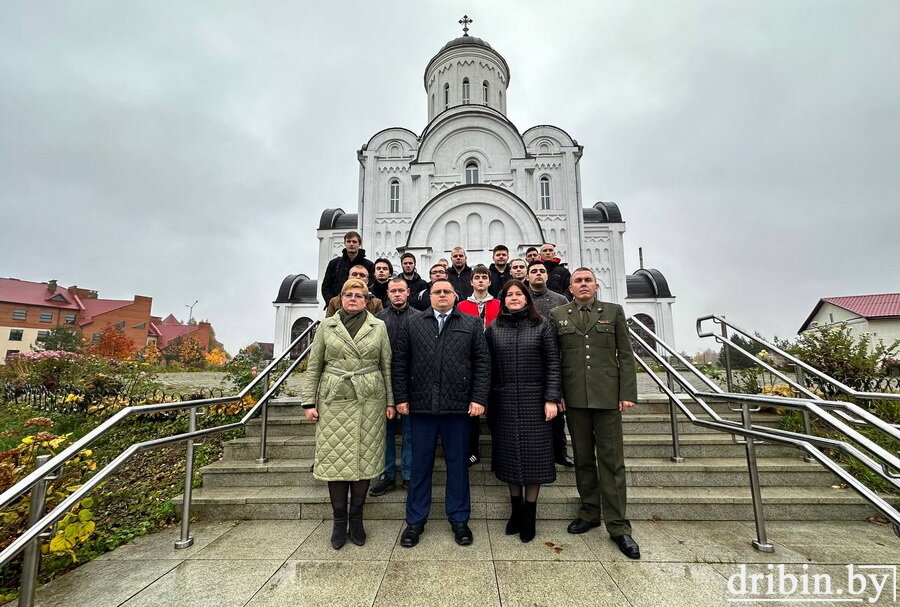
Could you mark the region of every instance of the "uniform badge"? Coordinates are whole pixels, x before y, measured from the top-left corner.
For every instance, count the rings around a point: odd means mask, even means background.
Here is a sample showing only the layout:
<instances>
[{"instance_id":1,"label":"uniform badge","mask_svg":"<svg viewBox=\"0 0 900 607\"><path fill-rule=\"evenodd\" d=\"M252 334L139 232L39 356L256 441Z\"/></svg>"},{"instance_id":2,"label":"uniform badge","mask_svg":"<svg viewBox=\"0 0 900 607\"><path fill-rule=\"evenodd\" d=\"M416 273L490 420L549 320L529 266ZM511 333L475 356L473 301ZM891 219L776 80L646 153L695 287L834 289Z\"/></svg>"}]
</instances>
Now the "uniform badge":
<instances>
[{"instance_id":1,"label":"uniform badge","mask_svg":"<svg viewBox=\"0 0 900 607\"><path fill-rule=\"evenodd\" d=\"M613 324L611 320L606 320L600 319L596 322L598 322L598 324Z\"/></svg>"}]
</instances>

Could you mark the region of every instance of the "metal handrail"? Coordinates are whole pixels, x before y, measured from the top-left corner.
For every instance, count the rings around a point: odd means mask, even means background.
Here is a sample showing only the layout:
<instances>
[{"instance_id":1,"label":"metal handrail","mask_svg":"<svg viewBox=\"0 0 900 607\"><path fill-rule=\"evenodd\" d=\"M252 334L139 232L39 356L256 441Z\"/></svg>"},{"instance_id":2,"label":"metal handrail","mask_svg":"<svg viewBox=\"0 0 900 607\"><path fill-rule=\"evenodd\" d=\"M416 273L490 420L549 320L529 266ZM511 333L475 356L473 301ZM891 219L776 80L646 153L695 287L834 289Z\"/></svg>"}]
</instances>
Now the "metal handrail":
<instances>
[{"instance_id":1,"label":"metal handrail","mask_svg":"<svg viewBox=\"0 0 900 607\"><path fill-rule=\"evenodd\" d=\"M708 315L697 319L696 325L698 337L712 337L717 341L724 344L729 344L757 362L762 363L756 356L748 353L726 338L713 332L704 332L701 327L702 323L708 320L727 327L747 338L754 341L774 353L784 358L807 373L812 374L824 382L830 384L842 392L853 398L875 400L900 400L900 394L894 393L872 392L859 391L832 377L772 344L760 337L751 333L718 315ZM783 375L774 371L767 365L768 369L783 379L785 379ZM791 384L795 383L787 380Z\"/></svg>"},{"instance_id":2,"label":"metal handrail","mask_svg":"<svg viewBox=\"0 0 900 607\"><path fill-rule=\"evenodd\" d=\"M163 445L190 440L242 427L260 410L311 350L311 344L272 385L259 400L239 421L210 428L198 430L132 444L62 501L35 524L30 527L0 553L0 566L4 565L21 551L42 532L57 522L89 492L119 468L135 453ZM236 396L188 401L179 403L164 403L131 407L122 410L20 481L0 496L0 509L4 508L62 465L73 455L90 445L122 420L131 415L169 410L185 410L238 401L244 398L257 385L311 332L321 323L317 321L312 324L291 343L280 356L276 358L243 389Z\"/></svg>"},{"instance_id":3,"label":"metal handrail","mask_svg":"<svg viewBox=\"0 0 900 607\"><path fill-rule=\"evenodd\" d=\"M812 460L822 464L890 520L896 535L900 536L900 511L821 451L820 447L837 448L854 457L892 485L900 487L899 478L889 471L886 464L897 466L900 460L872 441L856 432L824 411L824 407L840 410L846 407L857 414L861 408L850 403L817 399L787 398L765 395L751 395L723 392L720 388L709 392L698 391L662 356L644 340L638 332L629 327L630 336L659 364L666 370L667 376L680 384L687 395L712 417L713 421L700 419L659 376L640 357L635 359L669 398L671 406L676 407L694 424L747 438L748 454L748 466L751 476L751 489L758 476L755 460L751 453L753 438L792 446L806 452ZM843 441L748 424L749 412L746 405L750 402L763 403L794 408L813 413L852 438L883 460L880 465L867 456L853 444ZM744 424L724 419L705 402L704 398L728 399L745 402ZM758 537L754 545L766 545L764 523L757 485L753 495ZM872 424L894 437L897 429L865 411L868 416L878 420ZM672 353L672 349L633 317L629 322L638 325L666 350ZM692 364L676 354L685 367L696 375L703 375ZM677 434L677 428L673 426L673 434Z\"/></svg>"}]
</instances>

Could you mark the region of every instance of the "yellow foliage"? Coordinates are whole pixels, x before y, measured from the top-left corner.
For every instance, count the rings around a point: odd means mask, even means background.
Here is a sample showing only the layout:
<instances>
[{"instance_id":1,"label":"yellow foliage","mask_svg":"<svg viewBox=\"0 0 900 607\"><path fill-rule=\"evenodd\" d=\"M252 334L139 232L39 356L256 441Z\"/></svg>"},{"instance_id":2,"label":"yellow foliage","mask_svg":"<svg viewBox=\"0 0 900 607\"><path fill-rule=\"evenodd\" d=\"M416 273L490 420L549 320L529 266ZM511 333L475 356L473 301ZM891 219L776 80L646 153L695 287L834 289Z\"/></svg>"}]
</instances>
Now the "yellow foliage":
<instances>
[{"instance_id":1,"label":"yellow foliage","mask_svg":"<svg viewBox=\"0 0 900 607\"><path fill-rule=\"evenodd\" d=\"M206 354L205 358L207 363L212 366L220 367L225 365L227 361L227 355L221 348L216 348Z\"/></svg>"}]
</instances>

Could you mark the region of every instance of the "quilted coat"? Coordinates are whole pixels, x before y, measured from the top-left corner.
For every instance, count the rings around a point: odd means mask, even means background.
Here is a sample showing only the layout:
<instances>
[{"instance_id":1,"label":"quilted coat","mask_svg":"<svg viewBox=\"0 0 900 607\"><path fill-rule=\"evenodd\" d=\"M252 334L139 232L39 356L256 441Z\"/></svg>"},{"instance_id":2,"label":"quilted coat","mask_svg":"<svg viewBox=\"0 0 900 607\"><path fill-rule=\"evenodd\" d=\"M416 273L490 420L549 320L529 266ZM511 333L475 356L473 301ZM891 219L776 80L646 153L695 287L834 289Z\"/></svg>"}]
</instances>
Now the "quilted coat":
<instances>
[{"instance_id":1,"label":"quilted coat","mask_svg":"<svg viewBox=\"0 0 900 607\"><path fill-rule=\"evenodd\" d=\"M351 338L339 317L335 316L323 320L315 335L309 359L302 399L304 405L315 404L319 415L316 431L314 478L327 481L371 479L379 475L384 469L385 408L393 405L391 382L391 349L385 324L366 311L366 318L355 338Z\"/></svg>"},{"instance_id":2,"label":"quilted coat","mask_svg":"<svg viewBox=\"0 0 900 607\"><path fill-rule=\"evenodd\" d=\"M394 398L397 403L408 402L410 413L441 415L448 414L467 414L470 402L486 405L489 391L491 362L484 336L482 321L478 318L460 313L456 308L450 311L443 331L438 335L438 324L432 308L427 308L424 312L408 320L407 330L396 344L394 355Z\"/></svg>"},{"instance_id":3,"label":"quilted coat","mask_svg":"<svg viewBox=\"0 0 900 607\"><path fill-rule=\"evenodd\" d=\"M546 401L559 402L561 395L561 381L560 360L555 332L546 321L534 326L526 317L503 326L495 322L488 327L485 335L490 349L493 374L487 416L492 438L492 466L497 479L510 484L541 484L554 482L556 476L552 438L552 423L545 421L544 405Z\"/></svg>"}]
</instances>

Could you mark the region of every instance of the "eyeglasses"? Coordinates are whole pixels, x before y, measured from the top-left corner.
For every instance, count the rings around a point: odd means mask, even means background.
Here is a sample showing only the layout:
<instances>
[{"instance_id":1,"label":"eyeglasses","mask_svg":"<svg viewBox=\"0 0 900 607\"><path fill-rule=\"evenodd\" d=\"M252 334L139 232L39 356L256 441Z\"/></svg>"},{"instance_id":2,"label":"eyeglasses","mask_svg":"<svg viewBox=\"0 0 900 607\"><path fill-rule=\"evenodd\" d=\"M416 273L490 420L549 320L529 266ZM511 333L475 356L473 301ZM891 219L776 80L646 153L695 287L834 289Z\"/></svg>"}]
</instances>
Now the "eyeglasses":
<instances>
[{"instance_id":1,"label":"eyeglasses","mask_svg":"<svg viewBox=\"0 0 900 607\"><path fill-rule=\"evenodd\" d=\"M450 295L454 293L454 291L453 290L443 289L440 289L431 291L432 296L433 295Z\"/></svg>"},{"instance_id":2,"label":"eyeglasses","mask_svg":"<svg viewBox=\"0 0 900 607\"><path fill-rule=\"evenodd\" d=\"M343 299L344 298L351 299L366 299L366 296L360 293L346 293L342 294Z\"/></svg>"}]
</instances>

